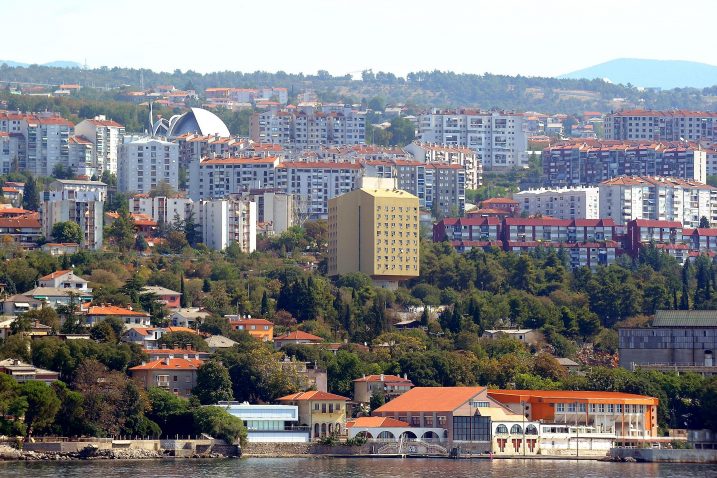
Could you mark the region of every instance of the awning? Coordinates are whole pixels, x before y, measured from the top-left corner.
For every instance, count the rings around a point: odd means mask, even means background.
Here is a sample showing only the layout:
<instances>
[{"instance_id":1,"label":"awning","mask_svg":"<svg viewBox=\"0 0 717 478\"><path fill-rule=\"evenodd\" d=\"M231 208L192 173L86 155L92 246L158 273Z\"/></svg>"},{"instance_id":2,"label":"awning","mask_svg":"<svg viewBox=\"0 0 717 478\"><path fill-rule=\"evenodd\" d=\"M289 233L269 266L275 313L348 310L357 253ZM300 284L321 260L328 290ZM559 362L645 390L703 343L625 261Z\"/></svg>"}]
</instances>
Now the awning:
<instances>
[{"instance_id":1,"label":"awning","mask_svg":"<svg viewBox=\"0 0 717 478\"><path fill-rule=\"evenodd\" d=\"M13 304L15 305L13 306L18 307L25 307L29 308L30 306L30 304L29 303L21 302L17 302Z\"/></svg>"}]
</instances>

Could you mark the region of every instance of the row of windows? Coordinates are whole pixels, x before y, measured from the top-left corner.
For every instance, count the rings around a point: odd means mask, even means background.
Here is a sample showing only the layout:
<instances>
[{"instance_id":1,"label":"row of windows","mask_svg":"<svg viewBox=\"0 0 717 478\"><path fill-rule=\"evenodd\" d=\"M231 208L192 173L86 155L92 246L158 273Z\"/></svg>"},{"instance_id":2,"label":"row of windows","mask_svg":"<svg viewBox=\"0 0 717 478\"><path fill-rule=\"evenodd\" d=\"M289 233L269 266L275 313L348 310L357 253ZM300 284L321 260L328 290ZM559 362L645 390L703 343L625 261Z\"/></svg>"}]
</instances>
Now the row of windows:
<instances>
[{"instance_id":1,"label":"row of windows","mask_svg":"<svg viewBox=\"0 0 717 478\"><path fill-rule=\"evenodd\" d=\"M644 405L626 404L623 408L623 404L611 404L589 404L589 413L644 413L646 406ZM556 413L573 413L577 411L580 412L586 412L588 408L585 403L554 403Z\"/></svg>"}]
</instances>

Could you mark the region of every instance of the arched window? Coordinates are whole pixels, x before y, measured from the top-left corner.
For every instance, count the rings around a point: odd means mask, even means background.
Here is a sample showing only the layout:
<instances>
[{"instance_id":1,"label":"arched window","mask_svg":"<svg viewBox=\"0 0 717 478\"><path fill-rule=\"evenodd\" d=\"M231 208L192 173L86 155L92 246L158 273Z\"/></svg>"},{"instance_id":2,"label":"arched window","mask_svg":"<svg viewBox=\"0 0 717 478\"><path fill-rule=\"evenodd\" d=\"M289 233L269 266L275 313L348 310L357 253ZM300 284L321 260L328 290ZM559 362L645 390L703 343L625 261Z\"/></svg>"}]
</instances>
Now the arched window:
<instances>
[{"instance_id":1,"label":"arched window","mask_svg":"<svg viewBox=\"0 0 717 478\"><path fill-rule=\"evenodd\" d=\"M341 432L341 426L340 424L336 424L335 427L335 432L336 434L340 434Z\"/></svg>"},{"instance_id":2,"label":"arched window","mask_svg":"<svg viewBox=\"0 0 717 478\"><path fill-rule=\"evenodd\" d=\"M510 433L513 434L522 434L522 428L520 425L516 424L514 424L511 428Z\"/></svg>"},{"instance_id":3,"label":"arched window","mask_svg":"<svg viewBox=\"0 0 717 478\"><path fill-rule=\"evenodd\" d=\"M427 440L437 440L440 438L439 437L436 433L432 431L427 431L429 432L425 432L422 436L422 439Z\"/></svg>"},{"instance_id":4,"label":"arched window","mask_svg":"<svg viewBox=\"0 0 717 478\"><path fill-rule=\"evenodd\" d=\"M328 427L328 433L331 434L333 433L333 424L329 424Z\"/></svg>"},{"instance_id":5,"label":"arched window","mask_svg":"<svg viewBox=\"0 0 717 478\"><path fill-rule=\"evenodd\" d=\"M321 425L321 436L325 436L327 431L327 428L325 423L324 423L322 424Z\"/></svg>"},{"instance_id":6,"label":"arched window","mask_svg":"<svg viewBox=\"0 0 717 478\"><path fill-rule=\"evenodd\" d=\"M379 439L384 440L395 439L395 437L392 432L387 431L383 431L376 437Z\"/></svg>"},{"instance_id":7,"label":"arched window","mask_svg":"<svg viewBox=\"0 0 717 478\"><path fill-rule=\"evenodd\" d=\"M400 436L400 438L406 440L410 440L408 439L414 440L417 438L415 434L413 432L409 431L404 431Z\"/></svg>"},{"instance_id":8,"label":"arched window","mask_svg":"<svg viewBox=\"0 0 717 478\"><path fill-rule=\"evenodd\" d=\"M318 423L314 425L314 437L317 438L320 436L320 426Z\"/></svg>"},{"instance_id":9,"label":"arched window","mask_svg":"<svg viewBox=\"0 0 717 478\"><path fill-rule=\"evenodd\" d=\"M496 427L496 434L508 434L508 429L505 425L501 424Z\"/></svg>"},{"instance_id":10,"label":"arched window","mask_svg":"<svg viewBox=\"0 0 717 478\"><path fill-rule=\"evenodd\" d=\"M534 425L531 424L527 426L526 429L525 433L528 435L536 435L538 434L538 430L537 429Z\"/></svg>"},{"instance_id":11,"label":"arched window","mask_svg":"<svg viewBox=\"0 0 717 478\"><path fill-rule=\"evenodd\" d=\"M373 437L371 433L367 431L362 431L358 433L357 432L356 437L362 437L368 439L372 439Z\"/></svg>"}]
</instances>

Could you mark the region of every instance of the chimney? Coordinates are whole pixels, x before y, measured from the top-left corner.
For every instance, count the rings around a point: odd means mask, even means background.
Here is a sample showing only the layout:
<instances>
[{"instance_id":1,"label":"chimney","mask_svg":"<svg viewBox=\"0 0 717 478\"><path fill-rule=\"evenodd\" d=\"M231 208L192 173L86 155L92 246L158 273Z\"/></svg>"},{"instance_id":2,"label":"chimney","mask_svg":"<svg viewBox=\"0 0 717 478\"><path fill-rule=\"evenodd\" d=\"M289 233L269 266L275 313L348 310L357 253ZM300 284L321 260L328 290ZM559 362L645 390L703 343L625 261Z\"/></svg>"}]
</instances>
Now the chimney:
<instances>
[{"instance_id":1,"label":"chimney","mask_svg":"<svg viewBox=\"0 0 717 478\"><path fill-rule=\"evenodd\" d=\"M170 360L169 358L165 358L163 361L164 364L168 366L170 364Z\"/></svg>"},{"instance_id":2,"label":"chimney","mask_svg":"<svg viewBox=\"0 0 717 478\"><path fill-rule=\"evenodd\" d=\"M380 381L382 381L382 383L385 379L385 377L383 373L380 376Z\"/></svg>"}]
</instances>

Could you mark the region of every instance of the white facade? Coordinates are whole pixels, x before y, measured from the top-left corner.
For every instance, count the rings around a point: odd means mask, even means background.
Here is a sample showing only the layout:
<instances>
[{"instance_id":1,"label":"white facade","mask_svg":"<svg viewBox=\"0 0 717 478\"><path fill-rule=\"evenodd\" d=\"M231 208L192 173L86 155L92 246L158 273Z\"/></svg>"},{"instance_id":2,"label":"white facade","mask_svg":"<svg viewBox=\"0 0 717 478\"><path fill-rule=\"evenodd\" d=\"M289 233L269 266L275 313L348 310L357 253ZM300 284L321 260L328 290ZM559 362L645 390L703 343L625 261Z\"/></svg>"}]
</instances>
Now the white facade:
<instances>
[{"instance_id":1,"label":"white facade","mask_svg":"<svg viewBox=\"0 0 717 478\"><path fill-rule=\"evenodd\" d=\"M198 221L198 216L195 212L195 204L193 200L188 198L170 198L161 196L153 197L147 197L143 195L130 197L128 208L131 213L137 213L149 215L155 221L169 224L173 223L177 217L184 222L190 215L194 215L194 222Z\"/></svg>"},{"instance_id":2,"label":"white facade","mask_svg":"<svg viewBox=\"0 0 717 478\"><path fill-rule=\"evenodd\" d=\"M69 139L73 134L73 123L58 116L43 116L29 119L26 123L26 156L25 169L35 176L52 176L54 167L59 164L70 167L69 152Z\"/></svg>"},{"instance_id":3,"label":"white facade","mask_svg":"<svg viewBox=\"0 0 717 478\"><path fill-rule=\"evenodd\" d=\"M230 194L239 193L253 189L275 188L275 180L276 168L279 164L279 159L275 157L254 157L252 158L210 158L199 161L195 160L190 164L189 177L189 195L193 200L222 198Z\"/></svg>"},{"instance_id":4,"label":"white facade","mask_svg":"<svg viewBox=\"0 0 717 478\"><path fill-rule=\"evenodd\" d=\"M50 238L53 225L59 222L73 221L79 224L83 234L82 246L91 249L101 249L103 241L103 223L104 213L103 208L107 193L107 188L106 184L96 181L64 180L56 180L49 185L48 190L43 192L40 213L43 233L46 238Z\"/></svg>"},{"instance_id":5,"label":"white facade","mask_svg":"<svg viewBox=\"0 0 717 478\"><path fill-rule=\"evenodd\" d=\"M308 427L298 428L299 422L299 416L298 405L265 405L231 402L219 402L218 406L223 408L230 414L243 420L247 429L247 441L258 443L307 443L310 439L310 433Z\"/></svg>"},{"instance_id":6,"label":"white facade","mask_svg":"<svg viewBox=\"0 0 717 478\"><path fill-rule=\"evenodd\" d=\"M531 216L541 215L561 219L595 219L600 218L599 187L579 187L577 188L556 188L552 189L544 188L523 191L513 194L513 199L520 203L521 210Z\"/></svg>"},{"instance_id":7,"label":"white facade","mask_svg":"<svg viewBox=\"0 0 717 478\"><path fill-rule=\"evenodd\" d=\"M233 243L237 243L243 252L250 253L256 250L256 203L252 202L233 199L217 199L213 200L200 202L200 220L204 245L211 249L223 250Z\"/></svg>"},{"instance_id":8,"label":"white facade","mask_svg":"<svg viewBox=\"0 0 717 478\"><path fill-rule=\"evenodd\" d=\"M97 168L94 165L94 147L92 143L84 137L75 135L69 138L69 166L76 175L91 177L98 174Z\"/></svg>"},{"instance_id":9,"label":"white facade","mask_svg":"<svg viewBox=\"0 0 717 478\"><path fill-rule=\"evenodd\" d=\"M482 185L483 166L481 161L477 159L477 155L472 149L465 147L453 147L443 146L415 141L405 147L404 150L410 153L417 161L425 163L456 164L462 166L465 170L465 187L468 189L476 189Z\"/></svg>"},{"instance_id":10,"label":"white facade","mask_svg":"<svg viewBox=\"0 0 717 478\"><path fill-rule=\"evenodd\" d=\"M121 145L120 150L118 182L119 190L123 192L132 192L147 193L162 182L166 182L175 189L179 187L178 144L151 137L145 137Z\"/></svg>"},{"instance_id":11,"label":"white facade","mask_svg":"<svg viewBox=\"0 0 717 478\"><path fill-rule=\"evenodd\" d=\"M109 171L110 173L117 174L118 168L119 148L125 131L124 126L114 121L107 119L103 114L92 119L86 119L79 123L75 127L75 134L80 135L88 139L93 145L93 165L97 170L97 174L100 175L105 171Z\"/></svg>"},{"instance_id":12,"label":"white facade","mask_svg":"<svg viewBox=\"0 0 717 478\"><path fill-rule=\"evenodd\" d=\"M493 111L465 110L443 110L435 109L419 117L419 137L420 141L456 147L468 147L476 152L476 157L488 170L501 171L526 166L528 162L527 149L527 122L522 114Z\"/></svg>"},{"instance_id":13,"label":"white facade","mask_svg":"<svg viewBox=\"0 0 717 478\"><path fill-rule=\"evenodd\" d=\"M602 182L599 186L600 212L603 217L612 217L616 224L623 225L633 219L645 219L682 222L684 228L698 228L702 216L711 221L716 216L717 204L717 189L701 183L673 178L651 177L621 177Z\"/></svg>"},{"instance_id":14,"label":"white facade","mask_svg":"<svg viewBox=\"0 0 717 478\"><path fill-rule=\"evenodd\" d=\"M626 140L675 141L683 139L689 141L707 141L711 142L717 140L717 112L708 112L673 110L665 111L638 110L626 110L605 115L604 126L605 139Z\"/></svg>"},{"instance_id":15,"label":"white facade","mask_svg":"<svg viewBox=\"0 0 717 478\"><path fill-rule=\"evenodd\" d=\"M249 199L257 204L257 222L262 223L266 225L265 229L270 231L274 234L280 234L294 225L294 200L293 195L270 191L264 191L250 194Z\"/></svg>"}]
</instances>

